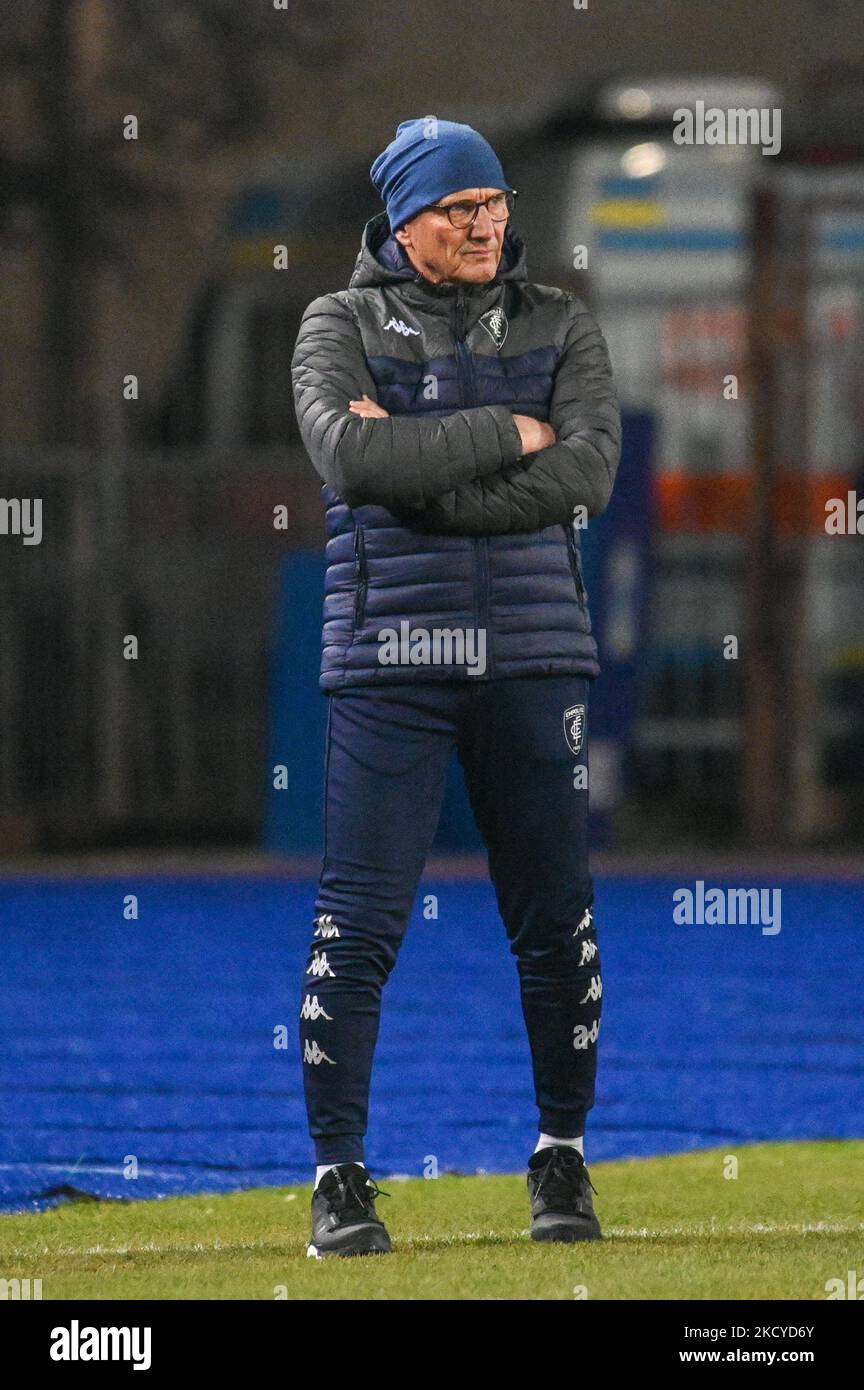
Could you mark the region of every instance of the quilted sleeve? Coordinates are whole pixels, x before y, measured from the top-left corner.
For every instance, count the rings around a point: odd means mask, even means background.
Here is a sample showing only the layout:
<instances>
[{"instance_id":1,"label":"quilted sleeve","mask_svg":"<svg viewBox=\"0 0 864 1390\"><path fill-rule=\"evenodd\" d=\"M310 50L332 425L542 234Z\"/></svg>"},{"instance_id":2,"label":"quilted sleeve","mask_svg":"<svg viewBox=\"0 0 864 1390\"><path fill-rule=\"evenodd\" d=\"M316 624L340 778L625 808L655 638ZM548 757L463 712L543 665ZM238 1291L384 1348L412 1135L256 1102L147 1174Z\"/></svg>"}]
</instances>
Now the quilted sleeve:
<instances>
[{"instance_id":1,"label":"quilted sleeve","mask_svg":"<svg viewBox=\"0 0 864 1390\"><path fill-rule=\"evenodd\" d=\"M403 514L405 522L421 532L488 535L532 530L573 520L575 507L583 505L589 518L603 513L610 500L620 456L621 434L620 411L605 340L592 314L578 298L568 294L568 328L556 372L550 404L549 421L557 433L557 443L536 453L526 455L515 465L504 465L496 472L443 492L423 508Z\"/></svg>"},{"instance_id":2,"label":"quilted sleeve","mask_svg":"<svg viewBox=\"0 0 864 1390\"><path fill-rule=\"evenodd\" d=\"M349 402L365 393L375 400L376 388L368 369L359 330L349 307L339 295L326 295L312 302L304 313L293 355L292 378L296 411L301 436L317 473L350 507L372 502L392 509L403 507L422 509L432 499L495 473L515 462L521 455L521 439L510 410L503 406L484 406L461 410L442 418L393 416L382 419L365 419L349 411Z\"/></svg>"}]
</instances>

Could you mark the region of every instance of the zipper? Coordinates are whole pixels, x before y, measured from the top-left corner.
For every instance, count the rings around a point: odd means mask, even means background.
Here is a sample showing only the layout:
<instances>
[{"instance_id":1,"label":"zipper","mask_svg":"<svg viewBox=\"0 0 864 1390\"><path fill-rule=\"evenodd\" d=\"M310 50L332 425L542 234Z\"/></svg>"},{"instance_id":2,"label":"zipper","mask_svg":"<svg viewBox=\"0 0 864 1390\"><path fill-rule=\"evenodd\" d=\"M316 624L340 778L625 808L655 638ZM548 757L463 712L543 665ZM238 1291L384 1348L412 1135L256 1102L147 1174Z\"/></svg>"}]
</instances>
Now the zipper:
<instances>
[{"instance_id":1,"label":"zipper","mask_svg":"<svg viewBox=\"0 0 864 1390\"><path fill-rule=\"evenodd\" d=\"M579 552L572 529L572 525L568 523L563 523L567 545L570 566L577 592L577 599L584 610L587 604L587 594L582 573Z\"/></svg>"},{"instance_id":2,"label":"zipper","mask_svg":"<svg viewBox=\"0 0 864 1390\"><path fill-rule=\"evenodd\" d=\"M467 348L465 324L467 292L459 286L456 295L456 308L454 334L457 357L457 370L460 382L463 405L470 407L479 405L476 378L472 356Z\"/></svg>"},{"instance_id":3,"label":"zipper","mask_svg":"<svg viewBox=\"0 0 864 1390\"><path fill-rule=\"evenodd\" d=\"M454 338L456 350L457 376L460 394L460 403L469 408L479 404L476 375L471 354L466 345L466 319L467 293L462 287L457 287L454 322ZM477 634L482 630L488 643L489 632L490 574L489 551L489 538L485 536L471 538L474 546L476 585L478 598L477 609ZM494 661L490 650L487 654L486 677L492 677Z\"/></svg>"},{"instance_id":4,"label":"zipper","mask_svg":"<svg viewBox=\"0 0 864 1390\"><path fill-rule=\"evenodd\" d=\"M362 525L356 524L354 532L354 551L355 557L356 585L353 622L355 631L362 627L365 616L366 604L368 592L368 576L364 533Z\"/></svg>"},{"instance_id":5,"label":"zipper","mask_svg":"<svg viewBox=\"0 0 864 1390\"><path fill-rule=\"evenodd\" d=\"M477 544L477 553L479 562L480 620L478 627L478 637L481 630L484 634L484 645L487 649L487 669L486 674L491 678L494 670L494 659L489 630L490 588L489 538L485 536L475 537Z\"/></svg>"}]
</instances>

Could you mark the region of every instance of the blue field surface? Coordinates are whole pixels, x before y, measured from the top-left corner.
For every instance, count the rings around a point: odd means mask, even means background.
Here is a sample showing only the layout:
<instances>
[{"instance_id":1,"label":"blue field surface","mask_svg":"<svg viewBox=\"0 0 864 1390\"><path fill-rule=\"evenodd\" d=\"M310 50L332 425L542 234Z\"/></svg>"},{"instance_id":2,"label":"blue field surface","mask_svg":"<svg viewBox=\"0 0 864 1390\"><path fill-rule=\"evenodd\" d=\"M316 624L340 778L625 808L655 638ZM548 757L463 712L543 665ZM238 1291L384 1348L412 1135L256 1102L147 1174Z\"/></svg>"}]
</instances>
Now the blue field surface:
<instances>
[{"instance_id":1,"label":"blue field surface","mask_svg":"<svg viewBox=\"0 0 864 1390\"><path fill-rule=\"evenodd\" d=\"M273 877L128 877L0 881L0 1210L39 1209L76 1192L128 1200L309 1181L313 1160L302 1101L297 1018L316 884ZM597 1101L589 1122L586 1151L589 1161L771 1140L864 1137L864 884L773 879L782 890L782 930L769 936L757 925L675 925L672 892L691 880L612 877L598 880L596 915L605 986ZM522 1171L536 1140L536 1113L515 968L489 884L424 879L405 945L385 994L366 1157L373 1175L420 1174L433 1155L441 1172ZM428 893L438 896L438 920L424 920L421 904ZM124 920L124 898L138 895L138 920ZM287 1028L288 1048L274 1048L274 1029ZM752 879L733 886L769 886Z\"/></svg>"}]
</instances>

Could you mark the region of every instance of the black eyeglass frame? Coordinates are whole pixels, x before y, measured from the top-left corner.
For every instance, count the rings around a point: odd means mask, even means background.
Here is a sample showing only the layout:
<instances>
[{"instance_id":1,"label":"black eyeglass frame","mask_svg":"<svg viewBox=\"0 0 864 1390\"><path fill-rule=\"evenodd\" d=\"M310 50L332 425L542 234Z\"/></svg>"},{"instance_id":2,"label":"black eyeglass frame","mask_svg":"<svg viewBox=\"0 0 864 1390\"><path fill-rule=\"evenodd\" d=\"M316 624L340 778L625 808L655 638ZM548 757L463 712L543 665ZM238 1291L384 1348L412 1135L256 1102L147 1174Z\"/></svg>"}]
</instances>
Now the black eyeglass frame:
<instances>
[{"instance_id":1,"label":"black eyeglass frame","mask_svg":"<svg viewBox=\"0 0 864 1390\"><path fill-rule=\"evenodd\" d=\"M450 214L452 208L457 208L466 204L469 200L460 200L446 205L428 204L426 210L432 210L447 213L450 224L460 230L464 230L474 225L477 216L481 207L486 207L492 221L497 223L506 222L512 216L518 191L514 189L504 190L507 212L505 217L494 217L488 205L492 199L502 195L495 193L485 200L474 203L474 212L469 221L463 224L454 223Z\"/></svg>"}]
</instances>

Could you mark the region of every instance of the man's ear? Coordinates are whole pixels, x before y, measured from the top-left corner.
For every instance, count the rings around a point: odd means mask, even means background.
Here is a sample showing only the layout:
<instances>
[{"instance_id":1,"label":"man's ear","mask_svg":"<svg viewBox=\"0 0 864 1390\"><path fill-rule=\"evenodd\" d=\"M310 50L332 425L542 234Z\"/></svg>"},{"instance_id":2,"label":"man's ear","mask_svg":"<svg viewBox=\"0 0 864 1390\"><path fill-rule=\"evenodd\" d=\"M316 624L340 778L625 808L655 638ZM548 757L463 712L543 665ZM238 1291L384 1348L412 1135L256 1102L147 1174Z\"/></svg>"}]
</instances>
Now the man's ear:
<instances>
[{"instance_id":1,"label":"man's ear","mask_svg":"<svg viewBox=\"0 0 864 1390\"><path fill-rule=\"evenodd\" d=\"M412 244L411 234L407 229L407 223L406 225L396 230L394 235L401 245L406 247Z\"/></svg>"}]
</instances>

